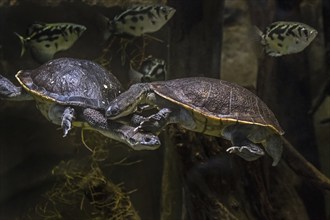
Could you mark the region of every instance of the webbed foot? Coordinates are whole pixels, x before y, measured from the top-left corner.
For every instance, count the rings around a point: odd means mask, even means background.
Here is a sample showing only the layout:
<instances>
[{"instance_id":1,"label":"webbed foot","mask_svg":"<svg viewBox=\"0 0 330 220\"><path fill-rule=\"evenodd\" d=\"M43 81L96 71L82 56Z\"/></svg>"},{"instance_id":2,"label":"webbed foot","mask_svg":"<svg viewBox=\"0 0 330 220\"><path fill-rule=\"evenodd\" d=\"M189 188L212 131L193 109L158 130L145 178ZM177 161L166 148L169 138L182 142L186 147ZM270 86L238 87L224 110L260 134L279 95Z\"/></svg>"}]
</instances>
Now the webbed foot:
<instances>
[{"instance_id":1,"label":"webbed foot","mask_svg":"<svg viewBox=\"0 0 330 220\"><path fill-rule=\"evenodd\" d=\"M251 144L250 145L244 146L234 146L227 149L226 152L230 153L234 153L246 160L248 161L252 161L255 160L264 155L264 151L259 147L257 145Z\"/></svg>"},{"instance_id":2,"label":"webbed foot","mask_svg":"<svg viewBox=\"0 0 330 220\"><path fill-rule=\"evenodd\" d=\"M63 137L67 137L66 136L68 133L72 128L72 120L76 117L74 116L75 112L74 109L70 107L67 107L64 111L62 116L61 127L62 127L64 132Z\"/></svg>"},{"instance_id":3,"label":"webbed foot","mask_svg":"<svg viewBox=\"0 0 330 220\"><path fill-rule=\"evenodd\" d=\"M141 130L147 132L158 133L160 132L162 128L166 126L169 120L169 117L172 111L171 110L167 108L163 108L158 112L157 113L145 118L136 129L137 130Z\"/></svg>"},{"instance_id":4,"label":"webbed foot","mask_svg":"<svg viewBox=\"0 0 330 220\"><path fill-rule=\"evenodd\" d=\"M132 133L128 131L126 138L130 146L133 150L154 150L159 148L161 144L160 140L159 140L158 136L148 133L143 133L137 132L135 133L133 128Z\"/></svg>"},{"instance_id":5,"label":"webbed foot","mask_svg":"<svg viewBox=\"0 0 330 220\"><path fill-rule=\"evenodd\" d=\"M143 115L133 114L131 118L129 120L129 124L134 127L139 127L139 126L143 121L147 120L146 117L142 116ZM137 131L137 128L136 129Z\"/></svg>"},{"instance_id":6,"label":"webbed foot","mask_svg":"<svg viewBox=\"0 0 330 220\"><path fill-rule=\"evenodd\" d=\"M154 150L160 147L161 143L159 139L156 135L150 133L146 133L136 132L134 127L114 121L108 121L102 113L94 109L85 108L83 112L83 117L89 124L93 129L108 137L118 141L126 144L135 150Z\"/></svg>"}]
</instances>

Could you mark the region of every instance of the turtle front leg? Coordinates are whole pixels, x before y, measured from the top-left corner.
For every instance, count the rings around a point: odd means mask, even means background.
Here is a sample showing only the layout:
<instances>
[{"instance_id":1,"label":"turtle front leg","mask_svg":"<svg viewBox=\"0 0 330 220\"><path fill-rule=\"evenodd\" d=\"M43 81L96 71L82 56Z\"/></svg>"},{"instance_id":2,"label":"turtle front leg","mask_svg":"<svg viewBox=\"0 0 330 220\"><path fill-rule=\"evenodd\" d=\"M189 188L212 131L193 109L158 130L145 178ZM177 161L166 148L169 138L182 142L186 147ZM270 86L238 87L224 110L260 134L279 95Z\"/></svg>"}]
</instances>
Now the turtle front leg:
<instances>
[{"instance_id":1,"label":"turtle front leg","mask_svg":"<svg viewBox=\"0 0 330 220\"><path fill-rule=\"evenodd\" d=\"M170 117L172 112L171 110L167 108L163 108L158 112L157 113L145 118L141 118L142 120L140 123L140 124L136 129L154 133L155 134L156 134L160 133L163 128L169 123L170 123Z\"/></svg>"},{"instance_id":2,"label":"turtle front leg","mask_svg":"<svg viewBox=\"0 0 330 220\"><path fill-rule=\"evenodd\" d=\"M264 151L261 148L254 144L248 144L250 145L240 146L234 146L227 149L226 152L230 153L234 153L241 157L242 158L247 161L253 161L264 155Z\"/></svg>"},{"instance_id":3,"label":"turtle front leg","mask_svg":"<svg viewBox=\"0 0 330 220\"><path fill-rule=\"evenodd\" d=\"M244 133L245 132L241 132L241 128L238 126L233 126L226 129L225 129L224 133L224 137L232 142L233 146L225 150L229 153L234 153L236 154L242 158L247 161L253 161L257 159L265 154L263 150L257 145L248 139Z\"/></svg>"},{"instance_id":4,"label":"turtle front leg","mask_svg":"<svg viewBox=\"0 0 330 220\"><path fill-rule=\"evenodd\" d=\"M66 137L68 133L72 128L72 121L75 117L75 110L71 107L66 107L62 115L61 127L62 127L64 132L63 137Z\"/></svg>"},{"instance_id":5,"label":"turtle front leg","mask_svg":"<svg viewBox=\"0 0 330 220\"><path fill-rule=\"evenodd\" d=\"M158 149L161 143L159 139L156 135L149 133L136 132L134 128L130 126L113 121L108 121L102 113L94 109L87 108L83 111L83 115L84 119L88 122L92 129L99 132L105 136L118 141L124 143L129 146L134 150L153 150Z\"/></svg>"},{"instance_id":6,"label":"turtle front leg","mask_svg":"<svg viewBox=\"0 0 330 220\"><path fill-rule=\"evenodd\" d=\"M139 125L136 129L144 131L153 132L151 133L157 134L161 132L161 131L166 125L171 124L179 124L184 128L189 129L187 130L197 131L198 129L194 119L190 111L188 111L183 108L177 108L174 106L170 107L172 108L163 108L156 113L151 115L148 117L139 116L139 117L136 116L135 122L136 124L139 119L140 121Z\"/></svg>"},{"instance_id":7,"label":"turtle front leg","mask_svg":"<svg viewBox=\"0 0 330 220\"><path fill-rule=\"evenodd\" d=\"M22 87L18 87L16 86L10 81L6 78L4 76L0 75L0 99L3 99L17 101L32 100L33 98L29 95L26 93L22 92Z\"/></svg>"}]
</instances>

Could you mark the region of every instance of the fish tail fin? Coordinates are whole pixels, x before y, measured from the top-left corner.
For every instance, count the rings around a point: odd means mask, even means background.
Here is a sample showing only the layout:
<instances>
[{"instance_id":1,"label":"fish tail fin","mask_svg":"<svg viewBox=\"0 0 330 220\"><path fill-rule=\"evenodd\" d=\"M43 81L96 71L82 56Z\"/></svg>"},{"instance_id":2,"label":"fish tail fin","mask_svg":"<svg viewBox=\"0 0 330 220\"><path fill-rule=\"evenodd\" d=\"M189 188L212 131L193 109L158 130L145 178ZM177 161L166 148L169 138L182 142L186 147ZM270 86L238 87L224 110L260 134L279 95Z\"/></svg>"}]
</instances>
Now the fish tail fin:
<instances>
[{"instance_id":1,"label":"fish tail fin","mask_svg":"<svg viewBox=\"0 0 330 220\"><path fill-rule=\"evenodd\" d=\"M263 43L262 40L263 42L263 33L257 26L253 26L254 31L254 35L255 41L257 41Z\"/></svg>"},{"instance_id":2,"label":"fish tail fin","mask_svg":"<svg viewBox=\"0 0 330 220\"><path fill-rule=\"evenodd\" d=\"M26 49L25 48L25 44L26 40L20 35L18 33L14 32L15 35L20 39L21 45L21 52L20 56L22 57L24 54Z\"/></svg>"},{"instance_id":3,"label":"fish tail fin","mask_svg":"<svg viewBox=\"0 0 330 220\"><path fill-rule=\"evenodd\" d=\"M112 37L113 29L112 21L107 17L101 14L97 14L96 18L97 22L96 21L99 30L102 34L103 35L103 39L106 41Z\"/></svg>"},{"instance_id":4,"label":"fish tail fin","mask_svg":"<svg viewBox=\"0 0 330 220\"><path fill-rule=\"evenodd\" d=\"M255 53L258 58L262 58L264 54L264 47L265 43L264 40L264 36L263 32L256 26L253 26L253 27L248 30L250 30L248 34L250 36L248 37L252 43L252 46Z\"/></svg>"}]
</instances>

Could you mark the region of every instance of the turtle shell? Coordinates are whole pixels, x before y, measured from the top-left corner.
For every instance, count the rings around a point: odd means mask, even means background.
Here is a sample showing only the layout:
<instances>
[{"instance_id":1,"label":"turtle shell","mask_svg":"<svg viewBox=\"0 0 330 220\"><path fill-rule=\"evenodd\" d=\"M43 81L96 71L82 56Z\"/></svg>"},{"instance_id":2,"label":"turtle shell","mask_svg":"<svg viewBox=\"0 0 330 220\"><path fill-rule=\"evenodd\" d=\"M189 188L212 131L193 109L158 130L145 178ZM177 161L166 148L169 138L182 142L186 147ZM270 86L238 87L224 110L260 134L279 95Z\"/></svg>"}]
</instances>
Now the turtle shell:
<instances>
[{"instance_id":1,"label":"turtle shell","mask_svg":"<svg viewBox=\"0 0 330 220\"><path fill-rule=\"evenodd\" d=\"M122 86L116 77L99 65L91 61L69 58L59 58L48 62L33 70L21 70L16 74L16 78L26 91L38 98L45 101L51 101L65 105L71 105L85 107L89 107L97 109L103 109L107 107L110 101L114 99L123 90Z\"/></svg>"},{"instance_id":2,"label":"turtle shell","mask_svg":"<svg viewBox=\"0 0 330 220\"><path fill-rule=\"evenodd\" d=\"M151 83L151 87L155 93L166 99L194 112L204 116L212 120L221 120L223 124L236 122L246 124L252 124L269 127L275 132L282 135L284 133L273 113L261 99L248 90L236 84L221 80L201 77L196 77L192 78L185 78L159 82L155 82Z\"/></svg>"}]
</instances>

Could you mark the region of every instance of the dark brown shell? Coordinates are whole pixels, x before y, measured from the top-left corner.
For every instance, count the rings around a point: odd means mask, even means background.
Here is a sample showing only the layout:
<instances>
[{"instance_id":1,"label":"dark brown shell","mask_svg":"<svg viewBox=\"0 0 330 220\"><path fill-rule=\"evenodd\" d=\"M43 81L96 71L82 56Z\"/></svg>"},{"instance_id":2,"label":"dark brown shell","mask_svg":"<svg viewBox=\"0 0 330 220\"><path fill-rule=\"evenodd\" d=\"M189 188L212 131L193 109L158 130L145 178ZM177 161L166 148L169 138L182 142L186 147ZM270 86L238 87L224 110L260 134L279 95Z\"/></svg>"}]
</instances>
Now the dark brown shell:
<instances>
[{"instance_id":1,"label":"dark brown shell","mask_svg":"<svg viewBox=\"0 0 330 220\"><path fill-rule=\"evenodd\" d=\"M161 82L157 82L151 83L151 86L156 93L161 96L184 107L192 110L214 120L233 121L249 124L254 124L271 127L276 132L280 134L284 133L273 113L261 99L248 90L236 84L221 80L201 77L195 77L193 78L185 78L172 80Z\"/></svg>"},{"instance_id":2,"label":"dark brown shell","mask_svg":"<svg viewBox=\"0 0 330 220\"><path fill-rule=\"evenodd\" d=\"M48 100L65 105L72 105L103 109L107 107L110 101L114 99L122 90L123 92L122 86L115 76L99 65L91 61L69 58L59 58L48 62L33 70L29 70L19 71L16 75L16 77L22 86L29 92L43 99Z\"/></svg>"}]
</instances>

